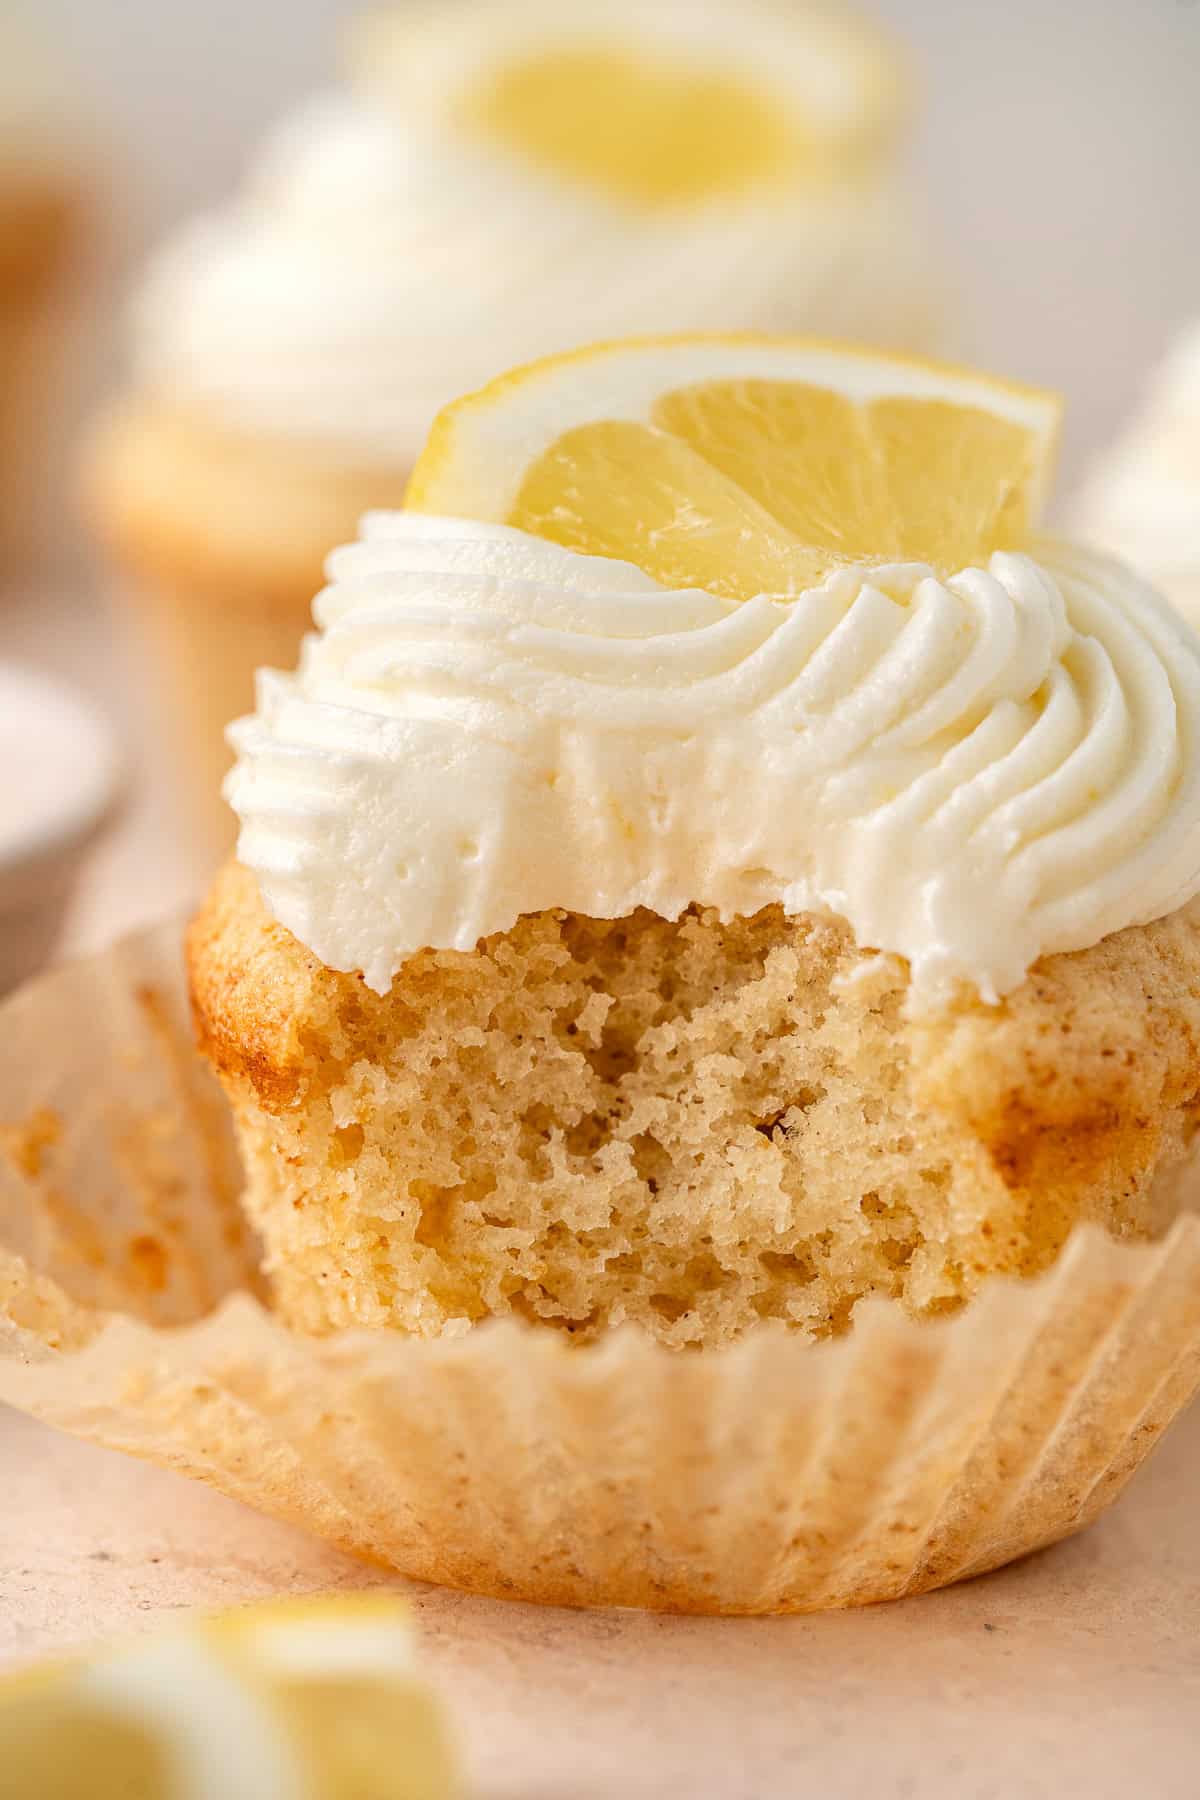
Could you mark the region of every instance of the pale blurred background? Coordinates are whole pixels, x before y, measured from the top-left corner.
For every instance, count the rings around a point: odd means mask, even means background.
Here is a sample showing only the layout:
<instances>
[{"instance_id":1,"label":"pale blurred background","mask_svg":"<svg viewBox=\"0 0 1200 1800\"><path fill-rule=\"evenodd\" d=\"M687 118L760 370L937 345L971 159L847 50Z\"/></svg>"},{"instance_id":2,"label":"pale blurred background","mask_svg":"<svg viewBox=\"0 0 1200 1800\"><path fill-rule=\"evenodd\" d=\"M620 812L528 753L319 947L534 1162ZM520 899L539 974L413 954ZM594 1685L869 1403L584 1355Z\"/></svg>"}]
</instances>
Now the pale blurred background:
<instances>
[{"instance_id":1,"label":"pale blurred background","mask_svg":"<svg viewBox=\"0 0 1200 1800\"><path fill-rule=\"evenodd\" d=\"M923 196L951 290L959 296L951 347L958 357L1064 391L1069 406L1059 496L1069 494L1093 454L1119 428L1174 331L1200 308L1200 0L876 0L861 7L907 46L923 98L912 155L914 188ZM262 130L298 95L331 82L339 27L356 7L337 0L22 0L60 57L72 65L96 122L97 179L107 196L102 261L93 281L74 411L80 419L117 375L123 293L149 247L179 218L230 193ZM35 580L0 612L0 657L19 657L59 673L90 694L120 729L138 780L120 826L93 862L64 939L67 949L89 948L130 926L187 904L198 884L169 790L155 786L156 755L138 735L129 663L104 610L98 565L73 535L69 435L61 454L58 573ZM74 563L60 553L74 542Z\"/></svg>"}]
</instances>

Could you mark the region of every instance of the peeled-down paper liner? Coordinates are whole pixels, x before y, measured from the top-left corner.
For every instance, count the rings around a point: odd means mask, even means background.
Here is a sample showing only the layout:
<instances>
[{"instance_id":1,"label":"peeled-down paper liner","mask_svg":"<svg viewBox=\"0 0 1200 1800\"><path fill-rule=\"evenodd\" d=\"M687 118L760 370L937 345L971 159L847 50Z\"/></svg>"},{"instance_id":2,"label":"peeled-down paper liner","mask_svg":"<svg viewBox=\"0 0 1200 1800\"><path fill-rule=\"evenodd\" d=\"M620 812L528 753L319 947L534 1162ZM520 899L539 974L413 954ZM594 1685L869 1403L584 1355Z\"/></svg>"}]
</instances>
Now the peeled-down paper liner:
<instances>
[{"instance_id":1,"label":"peeled-down paper liner","mask_svg":"<svg viewBox=\"0 0 1200 1800\"><path fill-rule=\"evenodd\" d=\"M434 1343L365 1330L309 1340L287 1332L266 1310L237 1201L238 1165L222 1097L191 1046L176 925L54 974L7 1002L0 1018L0 1398L78 1436L178 1469L359 1554L421 1578L530 1601L730 1613L808 1610L897 1597L986 1570L1086 1526L1116 1495L1200 1383L1200 1218L1184 1216L1158 1246L1119 1246L1096 1228L1079 1229L1050 1273L1031 1283L995 1281L958 1316L919 1326L883 1300L861 1306L846 1338L815 1346L767 1325L724 1352L670 1353L630 1329L596 1346L574 1349L557 1334L507 1321Z\"/></svg>"}]
</instances>

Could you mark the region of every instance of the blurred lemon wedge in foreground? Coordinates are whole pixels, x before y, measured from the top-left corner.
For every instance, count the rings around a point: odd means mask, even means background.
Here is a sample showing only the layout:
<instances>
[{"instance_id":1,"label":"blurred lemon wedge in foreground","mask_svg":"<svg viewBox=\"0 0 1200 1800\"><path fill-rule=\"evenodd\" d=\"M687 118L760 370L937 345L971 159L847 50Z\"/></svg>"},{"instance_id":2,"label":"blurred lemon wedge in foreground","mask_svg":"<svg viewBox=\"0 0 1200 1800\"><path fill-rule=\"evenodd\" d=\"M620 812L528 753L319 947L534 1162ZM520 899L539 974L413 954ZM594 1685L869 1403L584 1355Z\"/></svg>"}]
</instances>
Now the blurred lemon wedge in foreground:
<instances>
[{"instance_id":1,"label":"blurred lemon wedge in foreground","mask_svg":"<svg viewBox=\"0 0 1200 1800\"><path fill-rule=\"evenodd\" d=\"M406 1607L387 1597L366 1596L326 1601L284 1601L187 1621L168 1631L75 1660L45 1666L0 1682L0 1795L5 1800L443 1800L458 1792L439 1709L414 1670L414 1638Z\"/></svg>"},{"instance_id":2,"label":"blurred lemon wedge in foreground","mask_svg":"<svg viewBox=\"0 0 1200 1800\"><path fill-rule=\"evenodd\" d=\"M944 365L805 340L689 336L597 346L521 368L447 408L436 422L408 489L408 509L512 525L580 552L631 561L671 588L701 587L732 599L799 594L842 564L920 562L950 574L1024 542L1047 488L1061 408L1056 396Z\"/></svg>"}]
</instances>

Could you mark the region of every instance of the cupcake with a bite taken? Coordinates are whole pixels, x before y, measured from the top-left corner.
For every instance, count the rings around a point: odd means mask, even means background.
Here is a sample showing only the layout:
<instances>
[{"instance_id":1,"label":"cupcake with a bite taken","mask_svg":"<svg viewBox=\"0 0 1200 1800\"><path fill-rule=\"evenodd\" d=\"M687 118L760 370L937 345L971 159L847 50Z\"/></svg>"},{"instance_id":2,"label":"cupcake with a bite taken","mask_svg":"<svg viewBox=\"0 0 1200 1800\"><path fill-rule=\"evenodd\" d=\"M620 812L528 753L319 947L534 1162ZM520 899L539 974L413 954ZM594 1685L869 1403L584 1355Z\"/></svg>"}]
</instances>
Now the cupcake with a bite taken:
<instances>
[{"instance_id":1,"label":"cupcake with a bite taken","mask_svg":"<svg viewBox=\"0 0 1200 1800\"><path fill-rule=\"evenodd\" d=\"M1189 902L1200 887L1200 648L1161 600L1119 564L1029 535L1057 417L1050 398L976 375L802 343L685 339L616 346L522 370L443 415L412 485L413 510L369 520L362 541L336 555L297 674L263 673L257 713L237 726L229 797L242 822L238 862L221 877L191 935L191 972L201 1037L233 1100L248 1172L247 1197L284 1315L310 1332L361 1324L437 1336L508 1313L585 1338L630 1320L670 1345L722 1345L771 1320L820 1338L850 1331L861 1302L882 1295L921 1317L963 1307L990 1277L1044 1271L1083 1221L1146 1240L1170 1223L1200 1101L1200 920Z\"/></svg>"},{"instance_id":2,"label":"cupcake with a bite taken","mask_svg":"<svg viewBox=\"0 0 1200 1800\"><path fill-rule=\"evenodd\" d=\"M1200 1221L1191 1210L1200 1071L1200 644L1173 610L1121 563L1035 534L1059 413L1053 397L967 371L804 340L700 336L613 344L521 368L443 413L416 468L406 510L376 514L334 559L295 673L262 672L255 711L233 729L239 847L190 930L185 956L201 1056L188 1043L177 931L157 931L17 996L0 1036L0 1396L70 1430L169 1464L409 1575L522 1600L730 1613L800 1611L908 1595L983 1571L1082 1528L1108 1505L1200 1383ZM242 1155L239 1162L205 1059L219 1073Z\"/></svg>"}]
</instances>

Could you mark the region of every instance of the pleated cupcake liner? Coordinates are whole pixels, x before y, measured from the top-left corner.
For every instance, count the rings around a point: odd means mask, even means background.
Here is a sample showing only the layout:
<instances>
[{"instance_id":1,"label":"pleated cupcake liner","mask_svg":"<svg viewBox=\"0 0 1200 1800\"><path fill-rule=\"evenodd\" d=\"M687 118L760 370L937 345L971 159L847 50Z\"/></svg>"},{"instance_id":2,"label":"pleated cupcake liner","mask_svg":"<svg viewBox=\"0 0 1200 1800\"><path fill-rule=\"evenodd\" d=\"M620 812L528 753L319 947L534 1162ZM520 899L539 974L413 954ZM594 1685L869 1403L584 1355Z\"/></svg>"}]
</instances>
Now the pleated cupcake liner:
<instances>
[{"instance_id":1,"label":"pleated cupcake liner","mask_svg":"<svg viewBox=\"0 0 1200 1800\"><path fill-rule=\"evenodd\" d=\"M1096 1227L1079 1228L1050 1272L1031 1282L996 1280L956 1316L919 1325L882 1299L862 1305L846 1338L814 1345L767 1324L724 1351L671 1353L630 1328L587 1347L511 1320L436 1342L361 1330L309 1340L273 1319L257 1275L258 1250L238 1208L239 1170L224 1100L192 1047L175 925L47 978L0 1009L0 1398L73 1434L179 1470L359 1554L418 1578L527 1601L720 1613L799 1612L900 1597L990 1569L1084 1527L1111 1502L1200 1383L1200 1219L1187 1215L1155 1246L1116 1244Z\"/></svg>"}]
</instances>

